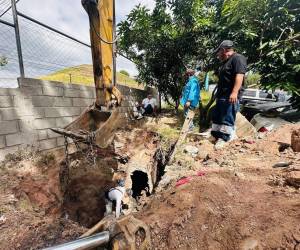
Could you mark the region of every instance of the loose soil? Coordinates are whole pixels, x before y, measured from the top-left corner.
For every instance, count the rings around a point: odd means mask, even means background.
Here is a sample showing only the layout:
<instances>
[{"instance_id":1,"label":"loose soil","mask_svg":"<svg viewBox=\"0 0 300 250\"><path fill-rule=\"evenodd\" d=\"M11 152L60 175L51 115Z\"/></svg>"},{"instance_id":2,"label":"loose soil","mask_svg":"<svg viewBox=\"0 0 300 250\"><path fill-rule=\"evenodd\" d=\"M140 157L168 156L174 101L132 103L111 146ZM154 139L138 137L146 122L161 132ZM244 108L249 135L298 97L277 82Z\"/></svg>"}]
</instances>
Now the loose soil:
<instances>
[{"instance_id":1,"label":"loose soil","mask_svg":"<svg viewBox=\"0 0 300 250\"><path fill-rule=\"evenodd\" d=\"M291 133L300 126L288 125L271 132L265 138L251 141L240 140L233 142L224 150L214 151L213 146L209 141L190 136L186 144L197 147L200 151L195 158L180 151L175 163L165 168L165 174L151 196L145 198L138 208L134 215L148 224L151 231L152 249L294 249L300 249L300 193L299 189L300 153L293 152L290 146ZM63 151L56 151L53 158L45 159L39 154L3 162L0 171L0 249L39 249L76 239L103 216L103 190L114 183L105 181L113 175L98 168L88 168L84 159L77 161L76 157L71 159L70 179L67 186L63 186L61 167L64 161ZM128 154L131 159L138 160L135 152L143 150L139 147L148 139L152 142L147 145L151 156L156 146L153 134L136 130L133 135L127 132L126 138L118 138L119 146L125 145L128 151L119 149L122 154ZM147 128L160 127L173 127L176 123L173 118L163 118L147 123ZM114 156L114 152L107 150L103 155L101 164L108 165L113 169L118 168ZM187 183L176 187L178 180L188 176ZM273 167L280 162L289 163L284 167ZM202 177L198 175L200 170Z\"/></svg>"}]
</instances>

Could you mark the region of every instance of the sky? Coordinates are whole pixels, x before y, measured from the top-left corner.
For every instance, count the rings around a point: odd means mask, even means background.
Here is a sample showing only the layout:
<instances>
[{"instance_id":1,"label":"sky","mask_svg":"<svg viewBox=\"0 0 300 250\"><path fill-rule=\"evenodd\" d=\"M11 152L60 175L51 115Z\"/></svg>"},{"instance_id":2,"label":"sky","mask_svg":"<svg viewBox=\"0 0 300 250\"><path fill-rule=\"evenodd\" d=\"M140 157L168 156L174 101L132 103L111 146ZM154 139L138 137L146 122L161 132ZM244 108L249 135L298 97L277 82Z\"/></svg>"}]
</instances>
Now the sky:
<instances>
[{"instance_id":1,"label":"sky","mask_svg":"<svg viewBox=\"0 0 300 250\"><path fill-rule=\"evenodd\" d=\"M17 6L19 11L50 26L62 31L84 42L89 43L89 28L88 17L81 4L81 0L20 0ZM116 16L117 22L124 20L129 13L137 4L141 3L151 9L154 7L154 0L116 0ZM118 70L125 69L132 75L136 75L137 71L133 63L119 56L117 62Z\"/></svg>"}]
</instances>

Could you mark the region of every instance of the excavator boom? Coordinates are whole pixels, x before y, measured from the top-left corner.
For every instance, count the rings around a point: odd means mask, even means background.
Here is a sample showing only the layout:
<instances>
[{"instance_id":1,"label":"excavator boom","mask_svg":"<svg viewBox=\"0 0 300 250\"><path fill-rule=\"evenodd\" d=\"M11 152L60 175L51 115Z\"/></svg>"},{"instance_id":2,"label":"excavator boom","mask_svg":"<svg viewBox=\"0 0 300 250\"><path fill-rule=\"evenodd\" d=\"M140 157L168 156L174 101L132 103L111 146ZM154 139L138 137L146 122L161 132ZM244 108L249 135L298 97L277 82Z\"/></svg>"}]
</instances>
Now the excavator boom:
<instances>
[{"instance_id":1,"label":"excavator boom","mask_svg":"<svg viewBox=\"0 0 300 250\"><path fill-rule=\"evenodd\" d=\"M90 28L90 34L92 54L94 78L96 94L96 106L108 106L114 97L119 105L121 101L121 95L115 86L116 84L116 50L115 27L115 19L114 15L115 5L115 0L82 0L82 4L89 16Z\"/></svg>"}]
</instances>

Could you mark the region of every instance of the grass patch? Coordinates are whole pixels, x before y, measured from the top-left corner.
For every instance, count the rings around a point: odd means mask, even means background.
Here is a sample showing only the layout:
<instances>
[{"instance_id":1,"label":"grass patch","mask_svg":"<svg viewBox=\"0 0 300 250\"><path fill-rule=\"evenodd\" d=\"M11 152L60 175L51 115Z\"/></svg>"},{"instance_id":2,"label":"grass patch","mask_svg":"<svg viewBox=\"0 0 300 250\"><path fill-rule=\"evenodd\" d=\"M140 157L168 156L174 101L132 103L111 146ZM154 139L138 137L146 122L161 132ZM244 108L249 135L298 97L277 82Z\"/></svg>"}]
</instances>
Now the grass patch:
<instances>
[{"instance_id":1,"label":"grass patch","mask_svg":"<svg viewBox=\"0 0 300 250\"><path fill-rule=\"evenodd\" d=\"M68 84L78 84L88 86L94 86L93 70L92 65L80 65L78 66L72 67L57 71L55 73L40 77L41 80L56 81ZM144 89L144 85L140 84L131 77L118 72L117 73L117 80L118 84L128 86L134 88Z\"/></svg>"}]
</instances>

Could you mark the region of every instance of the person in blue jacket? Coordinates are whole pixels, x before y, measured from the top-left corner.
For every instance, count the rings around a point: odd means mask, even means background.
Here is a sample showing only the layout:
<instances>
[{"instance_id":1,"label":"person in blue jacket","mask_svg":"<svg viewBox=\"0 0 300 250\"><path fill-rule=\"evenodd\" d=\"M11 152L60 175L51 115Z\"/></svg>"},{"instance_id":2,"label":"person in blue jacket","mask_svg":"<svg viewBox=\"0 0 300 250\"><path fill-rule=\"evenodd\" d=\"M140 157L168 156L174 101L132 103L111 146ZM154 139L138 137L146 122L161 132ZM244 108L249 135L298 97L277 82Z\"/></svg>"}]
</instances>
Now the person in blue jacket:
<instances>
[{"instance_id":1,"label":"person in blue jacket","mask_svg":"<svg viewBox=\"0 0 300 250\"><path fill-rule=\"evenodd\" d=\"M187 81L185 86L182 92L182 96L180 102L180 104L184 107L184 111L185 117L190 109L193 110L198 106L200 99L200 85L199 80L195 75L195 71L191 69L188 69L185 74ZM189 129L191 130L195 127L194 126L192 121Z\"/></svg>"}]
</instances>

